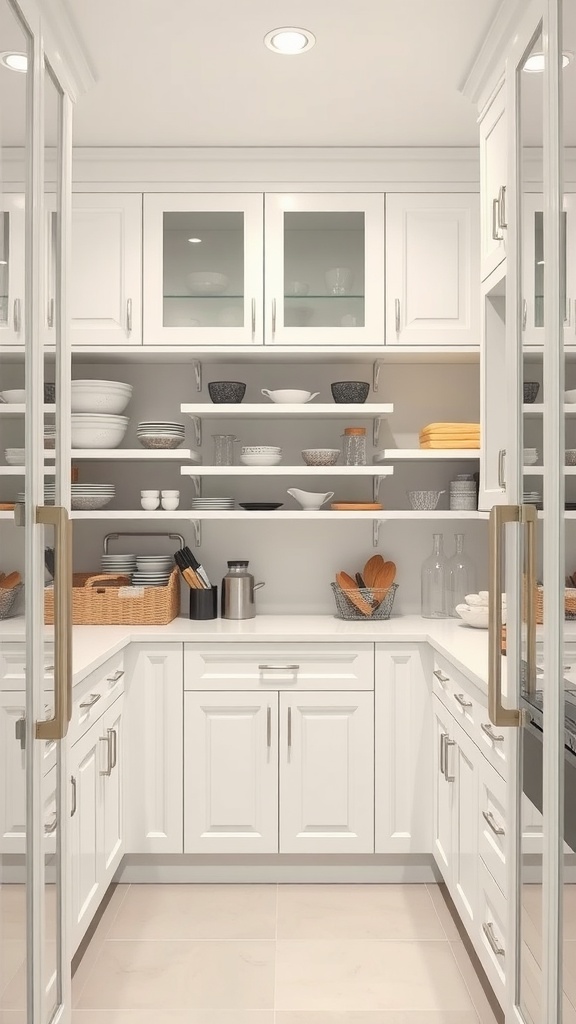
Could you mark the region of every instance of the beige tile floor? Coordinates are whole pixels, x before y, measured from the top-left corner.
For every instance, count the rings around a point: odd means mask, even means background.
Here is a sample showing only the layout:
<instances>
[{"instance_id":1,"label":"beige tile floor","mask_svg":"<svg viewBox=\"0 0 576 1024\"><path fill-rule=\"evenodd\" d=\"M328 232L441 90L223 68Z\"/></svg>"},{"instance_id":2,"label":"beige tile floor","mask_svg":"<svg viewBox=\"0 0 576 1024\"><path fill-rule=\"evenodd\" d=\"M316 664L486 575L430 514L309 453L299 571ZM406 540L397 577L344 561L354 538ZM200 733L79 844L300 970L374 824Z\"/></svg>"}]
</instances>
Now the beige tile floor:
<instances>
[{"instance_id":1,"label":"beige tile floor","mask_svg":"<svg viewBox=\"0 0 576 1024\"><path fill-rule=\"evenodd\" d=\"M438 886L412 885L262 885L135 885L116 887L73 978L74 1024L498 1024L477 974Z\"/></svg>"}]
</instances>

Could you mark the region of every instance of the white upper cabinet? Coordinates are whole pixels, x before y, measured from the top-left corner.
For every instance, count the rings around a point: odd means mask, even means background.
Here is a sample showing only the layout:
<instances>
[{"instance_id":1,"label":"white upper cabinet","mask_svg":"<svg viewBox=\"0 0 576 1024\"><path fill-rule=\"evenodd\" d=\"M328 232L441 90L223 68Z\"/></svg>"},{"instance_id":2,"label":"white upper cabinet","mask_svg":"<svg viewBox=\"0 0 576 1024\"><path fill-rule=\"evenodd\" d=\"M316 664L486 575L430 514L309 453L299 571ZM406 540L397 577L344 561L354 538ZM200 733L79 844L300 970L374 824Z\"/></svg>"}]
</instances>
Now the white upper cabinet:
<instances>
[{"instance_id":1,"label":"white upper cabinet","mask_svg":"<svg viewBox=\"0 0 576 1024\"><path fill-rule=\"evenodd\" d=\"M25 219L24 196L4 194L0 198L0 345L24 344L25 244Z\"/></svg>"},{"instance_id":2,"label":"white upper cabinet","mask_svg":"<svg viewBox=\"0 0 576 1024\"><path fill-rule=\"evenodd\" d=\"M474 194L387 194L386 200L386 344L415 345L480 345L480 293L478 209L478 196Z\"/></svg>"},{"instance_id":3,"label":"white upper cabinet","mask_svg":"<svg viewBox=\"0 0 576 1024\"><path fill-rule=\"evenodd\" d=\"M522 237L523 241L522 280L523 301L522 310L523 344L528 345L535 344L544 345L544 263L543 240L543 196L539 193L524 193L522 197L523 213ZM564 318L564 345L576 345L576 194L564 194L563 239L561 277L565 311Z\"/></svg>"},{"instance_id":4,"label":"white upper cabinet","mask_svg":"<svg viewBox=\"0 0 576 1024\"><path fill-rule=\"evenodd\" d=\"M481 268L482 280L486 279L502 261L506 255L506 224L507 148L508 144L505 93L505 87L501 86L480 123L480 170L481 192Z\"/></svg>"},{"instance_id":5,"label":"white upper cabinet","mask_svg":"<svg viewBox=\"0 0 576 1024\"><path fill-rule=\"evenodd\" d=\"M191 194L149 194L144 197L144 344L193 345L261 344L263 340L262 318L263 302L263 194Z\"/></svg>"},{"instance_id":6,"label":"white upper cabinet","mask_svg":"<svg viewBox=\"0 0 576 1024\"><path fill-rule=\"evenodd\" d=\"M265 340L267 344L324 345L384 344L384 198L382 194L267 194L265 198Z\"/></svg>"}]
</instances>

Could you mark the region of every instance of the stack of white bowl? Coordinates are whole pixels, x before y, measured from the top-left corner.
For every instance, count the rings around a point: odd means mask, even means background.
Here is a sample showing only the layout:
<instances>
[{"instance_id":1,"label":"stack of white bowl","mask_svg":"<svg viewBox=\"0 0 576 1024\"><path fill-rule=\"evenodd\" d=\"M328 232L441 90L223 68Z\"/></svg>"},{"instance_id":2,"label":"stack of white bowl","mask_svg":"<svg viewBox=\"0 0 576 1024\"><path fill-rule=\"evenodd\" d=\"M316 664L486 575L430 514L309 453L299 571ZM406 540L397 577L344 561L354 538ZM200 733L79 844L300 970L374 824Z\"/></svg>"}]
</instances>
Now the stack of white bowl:
<instances>
[{"instance_id":1,"label":"stack of white bowl","mask_svg":"<svg viewBox=\"0 0 576 1024\"><path fill-rule=\"evenodd\" d=\"M282 448L275 446L243 446L241 450L240 460L242 464L249 466L274 466L280 464L282 457Z\"/></svg>"},{"instance_id":2,"label":"stack of white bowl","mask_svg":"<svg viewBox=\"0 0 576 1024\"><path fill-rule=\"evenodd\" d=\"M134 554L103 554L101 557L101 568L103 573L108 573L118 575L125 575L130 577L136 569L137 556Z\"/></svg>"},{"instance_id":3,"label":"stack of white bowl","mask_svg":"<svg viewBox=\"0 0 576 1024\"><path fill-rule=\"evenodd\" d=\"M539 453L537 448L524 448L523 453L523 461L525 466L530 466L535 465L538 461Z\"/></svg>"},{"instance_id":4,"label":"stack of white bowl","mask_svg":"<svg viewBox=\"0 0 576 1024\"><path fill-rule=\"evenodd\" d=\"M132 576L132 581L134 585L145 586L167 586L171 573L174 569L174 561L172 556L162 555L152 555L150 556L138 556L136 562L136 570Z\"/></svg>"},{"instance_id":5,"label":"stack of white bowl","mask_svg":"<svg viewBox=\"0 0 576 1024\"><path fill-rule=\"evenodd\" d=\"M91 511L101 509L108 505L115 495L115 486L111 484L93 484L71 483L71 509L76 510ZM54 481L45 481L45 500L49 503L53 503L55 499L55 486Z\"/></svg>"},{"instance_id":6,"label":"stack of white bowl","mask_svg":"<svg viewBox=\"0 0 576 1024\"><path fill-rule=\"evenodd\" d=\"M132 395L132 386L121 382L102 380L73 380L71 384L71 436L72 448L89 449L110 449L118 447L124 438L130 419L122 415L128 404Z\"/></svg>"},{"instance_id":7,"label":"stack of white bowl","mask_svg":"<svg viewBox=\"0 0 576 1024\"><path fill-rule=\"evenodd\" d=\"M5 451L5 459L8 466L23 466L25 463L25 448L7 448Z\"/></svg>"},{"instance_id":8,"label":"stack of white bowl","mask_svg":"<svg viewBox=\"0 0 576 1024\"><path fill-rule=\"evenodd\" d=\"M137 431L138 440L145 449L161 449L168 450L175 449L181 446L185 437L185 428L183 424L169 421L143 421L138 424Z\"/></svg>"},{"instance_id":9,"label":"stack of white bowl","mask_svg":"<svg viewBox=\"0 0 576 1024\"><path fill-rule=\"evenodd\" d=\"M110 449L118 447L124 438L129 422L129 417L117 415L73 413L71 417L71 440L73 449Z\"/></svg>"}]
</instances>

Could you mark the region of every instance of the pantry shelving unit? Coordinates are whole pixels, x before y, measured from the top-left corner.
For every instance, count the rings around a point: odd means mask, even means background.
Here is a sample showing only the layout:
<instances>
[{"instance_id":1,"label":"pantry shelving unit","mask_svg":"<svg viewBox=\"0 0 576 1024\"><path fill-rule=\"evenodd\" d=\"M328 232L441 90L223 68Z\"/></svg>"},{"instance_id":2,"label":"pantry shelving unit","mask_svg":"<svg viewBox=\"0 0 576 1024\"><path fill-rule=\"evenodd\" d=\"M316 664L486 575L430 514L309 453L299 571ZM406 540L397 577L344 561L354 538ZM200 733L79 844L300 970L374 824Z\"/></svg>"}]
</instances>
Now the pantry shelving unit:
<instances>
[{"instance_id":1,"label":"pantry shelving unit","mask_svg":"<svg viewBox=\"0 0 576 1024\"><path fill-rule=\"evenodd\" d=\"M374 455L374 463L414 461L424 462L480 460L481 453L479 449L384 449Z\"/></svg>"},{"instance_id":2,"label":"pantry shelving unit","mask_svg":"<svg viewBox=\"0 0 576 1024\"><path fill-rule=\"evenodd\" d=\"M155 462L182 462L189 461L200 464L201 456L196 450L181 448L172 450L160 449L124 449L118 448L116 449L72 449L70 453L72 460L95 461L102 461Z\"/></svg>"}]
</instances>

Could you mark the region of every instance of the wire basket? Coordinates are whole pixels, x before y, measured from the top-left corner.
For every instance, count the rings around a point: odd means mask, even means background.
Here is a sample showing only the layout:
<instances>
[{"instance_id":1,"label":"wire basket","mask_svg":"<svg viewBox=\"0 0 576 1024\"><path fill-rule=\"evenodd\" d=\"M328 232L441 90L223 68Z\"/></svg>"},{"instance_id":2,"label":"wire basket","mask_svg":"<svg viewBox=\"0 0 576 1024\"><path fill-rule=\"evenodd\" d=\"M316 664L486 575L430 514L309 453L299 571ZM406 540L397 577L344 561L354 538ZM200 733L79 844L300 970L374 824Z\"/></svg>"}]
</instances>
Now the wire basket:
<instances>
[{"instance_id":1,"label":"wire basket","mask_svg":"<svg viewBox=\"0 0 576 1024\"><path fill-rule=\"evenodd\" d=\"M392 584L388 590L361 588L348 592L341 589L335 582L331 584L337 608L337 617L346 620L388 620L391 616L396 592L398 588L397 584ZM354 601L349 595L354 595Z\"/></svg>"},{"instance_id":2,"label":"wire basket","mask_svg":"<svg viewBox=\"0 0 576 1024\"><path fill-rule=\"evenodd\" d=\"M5 590L0 589L0 620L8 618L18 596L24 588L22 583L15 587Z\"/></svg>"}]
</instances>

